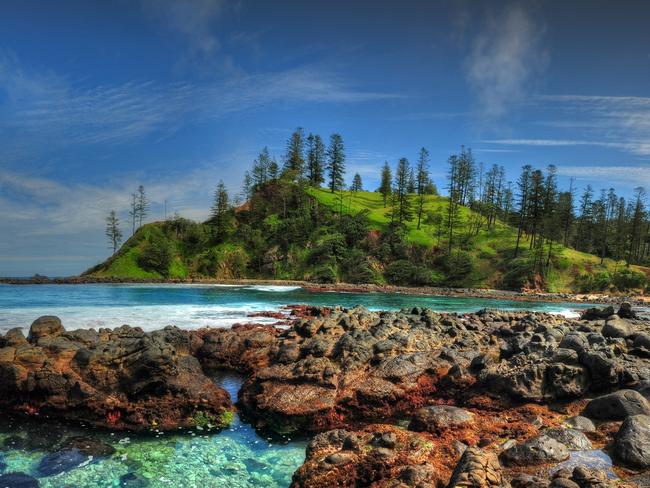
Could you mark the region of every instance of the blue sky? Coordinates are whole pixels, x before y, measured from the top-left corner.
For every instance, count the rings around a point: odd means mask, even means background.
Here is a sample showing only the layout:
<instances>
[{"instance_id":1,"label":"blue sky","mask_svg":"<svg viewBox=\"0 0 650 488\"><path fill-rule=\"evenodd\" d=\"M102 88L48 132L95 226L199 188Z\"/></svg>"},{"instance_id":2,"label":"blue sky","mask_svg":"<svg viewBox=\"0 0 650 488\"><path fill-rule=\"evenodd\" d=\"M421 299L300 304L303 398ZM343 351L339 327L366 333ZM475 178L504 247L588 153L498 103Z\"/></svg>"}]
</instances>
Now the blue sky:
<instances>
[{"instance_id":1,"label":"blue sky","mask_svg":"<svg viewBox=\"0 0 650 488\"><path fill-rule=\"evenodd\" d=\"M445 160L463 144L472 148L479 162L503 164L513 181L522 164L557 165L563 185L573 176L579 186L614 187L627 196L636 185L650 186L650 6L645 2L573 1L487 2L457 1L292 1L158 0L95 2L80 1L42 2L26 1L0 5L0 275L75 275L109 254L103 233L103 218L114 207L125 220L130 192L143 183L153 203L151 219L162 218L165 200L169 211L197 219L205 218L214 186L221 178L236 194L244 171L264 144L280 159L288 136L297 125L326 137L336 130L344 136L349 179L358 170L368 188L375 189L380 164L405 156L414 161L421 146L431 150L431 171L439 187L444 187Z\"/></svg>"}]
</instances>

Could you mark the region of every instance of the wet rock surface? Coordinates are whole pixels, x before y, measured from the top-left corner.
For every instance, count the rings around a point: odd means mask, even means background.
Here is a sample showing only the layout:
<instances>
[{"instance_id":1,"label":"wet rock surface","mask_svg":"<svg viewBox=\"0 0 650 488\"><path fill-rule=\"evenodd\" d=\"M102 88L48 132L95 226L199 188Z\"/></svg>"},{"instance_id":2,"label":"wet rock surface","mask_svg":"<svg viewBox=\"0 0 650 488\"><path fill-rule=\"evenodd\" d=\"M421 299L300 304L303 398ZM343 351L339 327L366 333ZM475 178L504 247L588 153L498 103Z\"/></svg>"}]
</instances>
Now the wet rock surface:
<instances>
[{"instance_id":1,"label":"wet rock surface","mask_svg":"<svg viewBox=\"0 0 650 488\"><path fill-rule=\"evenodd\" d=\"M472 314L445 314L419 308L397 312L372 312L360 307L351 309L302 307L287 327L247 324L227 329L206 329L190 332L169 328L148 334L129 326L113 330L65 331L54 317L43 318L26 337L14 329L0 339L0 408L6 411L47 414L104 426L136 430L156 425L165 428L192 426L197 412L216 418L231 407L227 394L208 379L205 372L227 368L247 375L237 401L244 418L257 427L283 434L307 433L314 436L308 446L304 465L295 473L292 486L459 487L586 487L633 486L650 464L648 431L650 368L650 322L638 318L630 306L588 310L579 320L545 313L482 311ZM82 438L57 440L63 462L72 451L83 457L111 455L105 449ZM617 465L615 472L590 465L589 454L605 448ZM626 484L613 485L612 475L624 478ZM139 486L140 480L128 478L125 485ZM43 466L57 466L55 458Z\"/></svg>"},{"instance_id":2,"label":"wet rock surface","mask_svg":"<svg viewBox=\"0 0 650 488\"><path fill-rule=\"evenodd\" d=\"M47 415L114 429L142 430L151 428L168 429L193 426L197 414L218 418L232 406L228 395L204 374L198 360L190 354L192 337L188 332L172 327L150 333L126 326L115 329L66 331L56 317L42 317L34 322L24 343L14 331L9 338L0 338L0 408L6 412L22 412L29 415Z\"/></svg>"}]
</instances>

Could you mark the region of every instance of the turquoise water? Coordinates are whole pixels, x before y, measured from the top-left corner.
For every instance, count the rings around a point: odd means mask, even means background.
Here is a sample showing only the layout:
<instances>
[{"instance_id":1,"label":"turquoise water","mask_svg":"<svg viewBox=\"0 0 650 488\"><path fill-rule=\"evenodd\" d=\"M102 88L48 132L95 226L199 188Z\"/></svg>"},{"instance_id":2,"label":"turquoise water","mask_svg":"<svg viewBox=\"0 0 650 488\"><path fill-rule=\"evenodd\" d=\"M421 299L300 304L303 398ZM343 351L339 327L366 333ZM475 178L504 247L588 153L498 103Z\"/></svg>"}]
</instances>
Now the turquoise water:
<instances>
[{"instance_id":1,"label":"turquoise water","mask_svg":"<svg viewBox=\"0 0 650 488\"><path fill-rule=\"evenodd\" d=\"M31 476L44 488L83 487L182 487L189 488L226 487L241 488L264 487L288 487L293 472L303 463L306 441L302 440L261 436L236 415L231 427L216 434L196 429L177 433L154 433L143 435L121 432L100 431L51 423L26 424L4 419L0 422L0 469L6 463L4 473L21 472ZM43 472L43 460L49 453L62 451L57 446L65 445L66 438L81 436L110 445L116 451L110 455L90 457L86 454L76 454L65 471L47 476ZM223 372L214 379L235 398L242 380L239 376ZM0 476L0 487L6 487Z\"/></svg>"},{"instance_id":2,"label":"turquoise water","mask_svg":"<svg viewBox=\"0 0 650 488\"><path fill-rule=\"evenodd\" d=\"M362 305L375 310L386 310L417 306L426 306L438 311L469 312L488 307L512 310L531 310L567 313L586 306L584 304L528 302L486 299L396 294L370 293L311 292L298 287L274 286L161 285L0 285L0 333L16 326L27 328L34 319L44 314L60 316L66 328L112 327L127 324L150 330L172 325L187 328L228 326L234 323L251 320L246 315L258 311L278 311L284 306L294 304L307 304L327 306L341 305L346 306Z\"/></svg>"},{"instance_id":3,"label":"turquoise water","mask_svg":"<svg viewBox=\"0 0 650 488\"><path fill-rule=\"evenodd\" d=\"M259 434L237 416L230 428L217 433L198 430L142 435L44 423L24 424L0 417L0 473L21 472L31 476L43 487L202 487L285 487L289 485L292 474L303 462L306 442L302 440L270 438ZM335 305L352 306L360 304L372 309L397 309L416 306L427 306L439 311L469 312L488 307L515 310L536 310L570 314L586 305L406 295L402 294L309 292L295 287L260 286L140 285L0 285L0 333L16 326L26 328L40 315L58 315L66 328L113 327L126 323L152 330L171 324L186 328L196 328L206 326L221 327L252 320L248 315L257 311L277 311L290 304ZM60 473L52 474L51 454L60 451L66 440L75 436L82 436L112 447L114 453L90 457L76 452L64 454L65 467ZM242 380L237 375L222 373L214 378L235 398Z\"/></svg>"}]
</instances>

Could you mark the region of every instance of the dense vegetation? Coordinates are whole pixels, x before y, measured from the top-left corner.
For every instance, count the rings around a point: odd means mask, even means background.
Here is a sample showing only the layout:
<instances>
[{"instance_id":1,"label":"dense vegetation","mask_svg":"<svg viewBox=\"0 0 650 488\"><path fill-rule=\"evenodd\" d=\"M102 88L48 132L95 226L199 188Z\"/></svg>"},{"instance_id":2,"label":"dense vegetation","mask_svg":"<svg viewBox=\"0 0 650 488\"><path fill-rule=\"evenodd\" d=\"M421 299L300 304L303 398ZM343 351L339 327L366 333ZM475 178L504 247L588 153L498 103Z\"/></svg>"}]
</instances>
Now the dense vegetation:
<instances>
[{"instance_id":1,"label":"dense vegetation","mask_svg":"<svg viewBox=\"0 0 650 488\"><path fill-rule=\"evenodd\" d=\"M645 265L648 259L647 245L641 235L648 232L642 193L639 189L631 206L610 190L595 200L589 187L581 197L578 216L574 212L573 191L558 191L554 166L543 172L524 165L516 189L506 180L504 170L496 165L486 170L475 163L470 150L449 157L448 197L440 197L428 173L429 154L423 147L413 168L406 158L401 158L393 171L387 163L378 169L382 180L377 192L364 191L360 175L355 173L349 190L344 190L345 155L342 137L334 133L327 148L320 137L297 130L290 138L281 169L265 148L245 175L243 189L244 204L234 208L223 183L218 184L209 220L201 224L176 216L165 221L144 225L107 261L86 272L95 276L133 278L185 278L189 277L301 279L318 282L383 283L420 286L435 285L515 289L528 288L553 291L624 291L646 287ZM140 187L130 213L133 227L145 208L146 196Z\"/></svg>"}]
</instances>

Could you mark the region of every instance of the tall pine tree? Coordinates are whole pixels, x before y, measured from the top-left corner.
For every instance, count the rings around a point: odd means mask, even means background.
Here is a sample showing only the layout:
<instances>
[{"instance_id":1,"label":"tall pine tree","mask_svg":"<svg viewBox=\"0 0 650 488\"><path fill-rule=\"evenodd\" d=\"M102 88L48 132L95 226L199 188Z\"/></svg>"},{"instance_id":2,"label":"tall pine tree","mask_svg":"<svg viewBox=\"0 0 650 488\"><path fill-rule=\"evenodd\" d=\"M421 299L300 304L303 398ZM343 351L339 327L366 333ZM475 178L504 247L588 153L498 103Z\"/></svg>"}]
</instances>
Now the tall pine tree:
<instances>
[{"instance_id":1,"label":"tall pine tree","mask_svg":"<svg viewBox=\"0 0 650 488\"><path fill-rule=\"evenodd\" d=\"M342 189L344 185L345 165L345 156L343 142L341 135L337 133L331 135L329 147L327 151L328 160L327 164L327 168L329 179L329 187L332 193Z\"/></svg>"},{"instance_id":2,"label":"tall pine tree","mask_svg":"<svg viewBox=\"0 0 650 488\"><path fill-rule=\"evenodd\" d=\"M316 134L314 135L310 133L307 138L307 176L310 184L315 187L319 187L324 181L325 150L325 146L320 136Z\"/></svg>"},{"instance_id":3,"label":"tall pine tree","mask_svg":"<svg viewBox=\"0 0 650 488\"><path fill-rule=\"evenodd\" d=\"M388 197L390 196L392 188L392 175L390 167L387 161L386 161L383 166L381 173L381 179L380 186L378 190L382 195L384 208L386 208L387 204Z\"/></svg>"}]
</instances>

